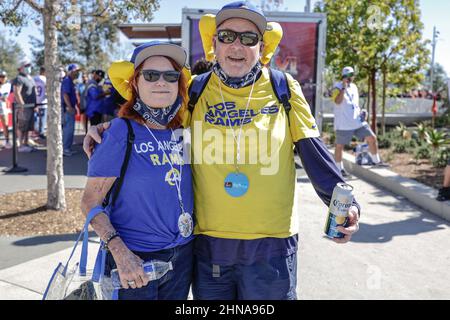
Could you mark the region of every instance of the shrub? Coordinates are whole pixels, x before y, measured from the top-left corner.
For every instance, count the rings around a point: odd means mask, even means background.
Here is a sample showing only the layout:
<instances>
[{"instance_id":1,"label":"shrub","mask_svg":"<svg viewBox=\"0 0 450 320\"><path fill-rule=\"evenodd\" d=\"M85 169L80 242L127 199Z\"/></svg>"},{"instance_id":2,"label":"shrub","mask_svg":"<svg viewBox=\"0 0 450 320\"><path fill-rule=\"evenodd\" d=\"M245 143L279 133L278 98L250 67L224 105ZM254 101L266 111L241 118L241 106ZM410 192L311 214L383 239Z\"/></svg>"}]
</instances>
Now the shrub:
<instances>
[{"instance_id":1,"label":"shrub","mask_svg":"<svg viewBox=\"0 0 450 320\"><path fill-rule=\"evenodd\" d=\"M429 129L426 133L426 140L428 144L432 146L432 147L435 151L439 150L443 146L449 142L446 139L446 134L443 132L439 131L435 129Z\"/></svg>"},{"instance_id":2,"label":"shrub","mask_svg":"<svg viewBox=\"0 0 450 320\"><path fill-rule=\"evenodd\" d=\"M330 134L329 139L329 143L330 145L334 145L335 144L336 136L334 132L333 132L331 133Z\"/></svg>"},{"instance_id":3,"label":"shrub","mask_svg":"<svg viewBox=\"0 0 450 320\"><path fill-rule=\"evenodd\" d=\"M418 146L416 140L412 139L413 140L409 140L408 143L409 147L412 148L416 148Z\"/></svg>"},{"instance_id":4,"label":"shrub","mask_svg":"<svg viewBox=\"0 0 450 320\"><path fill-rule=\"evenodd\" d=\"M394 148L393 152L396 153L406 153L408 149L409 146L409 142L407 141L401 141L399 142L395 142L394 144Z\"/></svg>"},{"instance_id":5,"label":"shrub","mask_svg":"<svg viewBox=\"0 0 450 320\"><path fill-rule=\"evenodd\" d=\"M449 158L450 157L450 153L449 149L445 148L447 149L441 149L436 155L432 157L432 163L434 167L438 168L442 168L446 166Z\"/></svg>"},{"instance_id":6,"label":"shrub","mask_svg":"<svg viewBox=\"0 0 450 320\"><path fill-rule=\"evenodd\" d=\"M398 126L396 126L395 131L397 133L397 137L401 137L402 138L407 134L408 130L406 126L401 122L400 121Z\"/></svg>"},{"instance_id":7,"label":"shrub","mask_svg":"<svg viewBox=\"0 0 450 320\"><path fill-rule=\"evenodd\" d=\"M415 153L415 159L430 159L431 157L431 151L429 147L427 146L422 146L417 149Z\"/></svg>"},{"instance_id":8,"label":"shrub","mask_svg":"<svg viewBox=\"0 0 450 320\"><path fill-rule=\"evenodd\" d=\"M378 137L378 147L381 149L387 149L391 147L392 145L392 141L391 137L387 134L386 135Z\"/></svg>"}]
</instances>

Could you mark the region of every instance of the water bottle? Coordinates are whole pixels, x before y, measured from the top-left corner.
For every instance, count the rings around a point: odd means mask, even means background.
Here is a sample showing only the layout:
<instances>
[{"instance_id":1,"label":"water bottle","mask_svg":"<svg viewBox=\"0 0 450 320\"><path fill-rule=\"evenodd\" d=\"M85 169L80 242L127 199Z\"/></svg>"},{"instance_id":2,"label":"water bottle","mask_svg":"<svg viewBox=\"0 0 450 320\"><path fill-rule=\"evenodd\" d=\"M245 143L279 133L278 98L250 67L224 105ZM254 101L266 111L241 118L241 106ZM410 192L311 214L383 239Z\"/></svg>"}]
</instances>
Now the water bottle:
<instances>
[{"instance_id":1,"label":"water bottle","mask_svg":"<svg viewBox=\"0 0 450 320\"><path fill-rule=\"evenodd\" d=\"M150 281L158 280L164 276L168 271L173 270L172 261L167 262L158 260L151 260L143 264L143 268L145 273L148 277ZM121 289L122 287L120 280L119 273L117 269L113 269L111 272L111 278L114 289Z\"/></svg>"}]
</instances>

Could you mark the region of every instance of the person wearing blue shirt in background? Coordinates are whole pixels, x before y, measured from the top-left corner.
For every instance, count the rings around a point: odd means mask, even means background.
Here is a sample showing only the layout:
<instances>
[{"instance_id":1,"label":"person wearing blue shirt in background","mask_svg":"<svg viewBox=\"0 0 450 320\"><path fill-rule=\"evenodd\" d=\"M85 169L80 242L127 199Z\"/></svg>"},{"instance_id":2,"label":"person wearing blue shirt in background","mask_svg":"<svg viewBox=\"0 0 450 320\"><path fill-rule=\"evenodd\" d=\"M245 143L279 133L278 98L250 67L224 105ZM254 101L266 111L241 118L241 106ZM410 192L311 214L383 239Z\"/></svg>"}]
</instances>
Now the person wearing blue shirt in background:
<instances>
[{"instance_id":1,"label":"person wearing blue shirt in background","mask_svg":"<svg viewBox=\"0 0 450 320\"><path fill-rule=\"evenodd\" d=\"M92 79L88 81L86 92L86 114L89 119L90 125L96 125L102 122L102 108L103 100L107 93L108 92L104 92L102 87L100 84L105 76L105 72L102 70L94 70Z\"/></svg>"},{"instance_id":2,"label":"person wearing blue shirt in background","mask_svg":"<svg viewBox=\"0 0 450 320\"><path fill-rule=\"evenodd\" d=\"M101 109L103 114L103 122L107 122L111 120L116 117L121 105L126 102L112 85L110 80L106 78L103 88L107 94L103 100Z\"/></svg>"},{"instance_id":3,"label":"person wearing blue shirt in background","mask_svg":"<svg viewBox=\"0 0 450 320\"><path fill-rule=\"evenodd\" d=\"M62 113L63 135L63 156L70 156L74 154L74 153L71 149L73 143L75 130L75 125L76 107L77 101L76 90L74 80L78 78L80 69L77 64L70 64L67 69L67 74L64 78L61 85L61 99Z\"/></svg>"},{"instance_id":4,"label":"person wearing blue shirt in background","mask_svg":"<svg viewBox=\"0 0 450 320\"><path fill-rule=\"evenodd\" d=\"M134 133L134 140L122 185L115 201L110 201L92 221L91 225L103 241L108 251L104 275L109 276L111 270L117 268L122 286L118 293L118 300L187 300L193 272L193 192L191 166L183 159L185 140L181 128L183 116L187 111L187 78L181 71L186 61L186 51L177 45L154 41L135 48L131 61L127 63L131 76L126 79L130 94L126 103L120 108L119 118L112 120L110 129L103 135L102 143L96 146L88 165L88 177L81 205L84 215L101 205L110 188L117 187L117 178L121 176L122 160L126 153L130 125ZM152 260L158 260L172 263L173 269L160 279L149 282L149 278L143 269L143 263ZM109 71L121 65L124 61L113 63Z\"/></svg>"}]
</instances>

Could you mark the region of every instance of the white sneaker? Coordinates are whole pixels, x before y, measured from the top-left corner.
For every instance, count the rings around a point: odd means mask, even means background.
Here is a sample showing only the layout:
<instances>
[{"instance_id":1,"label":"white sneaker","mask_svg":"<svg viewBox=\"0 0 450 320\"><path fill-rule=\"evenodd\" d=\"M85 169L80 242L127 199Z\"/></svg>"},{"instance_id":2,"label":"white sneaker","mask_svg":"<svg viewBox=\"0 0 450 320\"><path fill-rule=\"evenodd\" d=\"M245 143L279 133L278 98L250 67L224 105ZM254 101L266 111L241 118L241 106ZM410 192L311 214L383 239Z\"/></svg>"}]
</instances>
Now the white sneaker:
<instances>
[{"instance_id":1,"label":"white sneaker","mask_svg":"<svg viewBox=\"0 0 450 320\"><path fill-rule=\"evenodd\" d=\"M34 151L34 149L26 145L23 145L18 148L18 152L25 153L29 153Z\"/></svg>"},{"instance_id":2,"label":"white sneaker","mask_svg":"<svg viewBox=\"0 0 450 320\"><path fill-rule=\"evenodd\" d=\"M11 149L12 147L12 145L9 141L4 143L4 148L7 149Z\"/></svg>"}]
</instances>

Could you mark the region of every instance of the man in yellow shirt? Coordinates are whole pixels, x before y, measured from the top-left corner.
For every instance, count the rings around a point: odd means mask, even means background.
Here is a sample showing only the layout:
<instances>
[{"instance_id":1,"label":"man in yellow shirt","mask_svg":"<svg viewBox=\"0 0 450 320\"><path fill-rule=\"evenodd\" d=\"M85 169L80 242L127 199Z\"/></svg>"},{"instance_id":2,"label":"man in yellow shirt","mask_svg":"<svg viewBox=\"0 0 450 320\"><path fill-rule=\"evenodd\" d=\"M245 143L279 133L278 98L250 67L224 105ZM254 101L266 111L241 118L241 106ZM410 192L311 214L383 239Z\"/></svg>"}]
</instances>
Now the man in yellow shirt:
<instances>
[{"instance_id":1,"label":"man in yellow shirt","mask_svg":"<svg viewBox=\"0 0 450 320\"><path fill-rule=\"evenodd\" d=\"M240 1L224 6L215 18L217 30L213 40L216 60L203 91L192 107L192 114L186 122L191 127L192 159L196 223L195 258L193 292L195 299L225 300L296 299L296 288L298 229L295 194L296 178L294 162L294 144L300 154L305 169L319 196L328 206L335 185L343 180L332 156L319 138L319 132L299 84L291 76L287 75L290 96L288 103L291 108L289 114L278 100L270 78L271 71L259 63L263 49L262 37L266 29L267 22L262 12L248 2ZM332 240L338 243L348 242L352 234L358 230L359 207L355 200L349 212L350 222L346 228L339 227L346 237ZM90 134L98 140L98 135L95 130Z\"/></svg>"}]
</instances>

